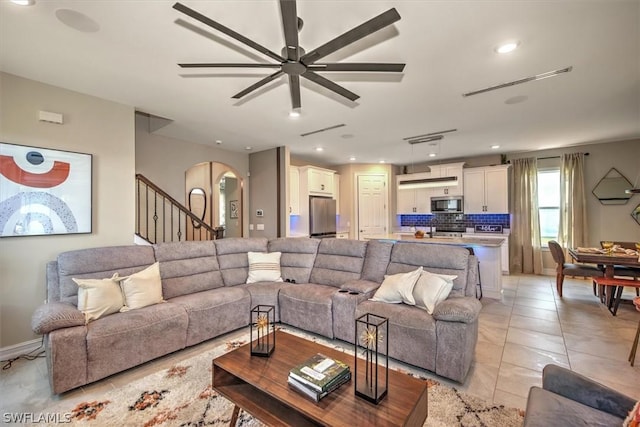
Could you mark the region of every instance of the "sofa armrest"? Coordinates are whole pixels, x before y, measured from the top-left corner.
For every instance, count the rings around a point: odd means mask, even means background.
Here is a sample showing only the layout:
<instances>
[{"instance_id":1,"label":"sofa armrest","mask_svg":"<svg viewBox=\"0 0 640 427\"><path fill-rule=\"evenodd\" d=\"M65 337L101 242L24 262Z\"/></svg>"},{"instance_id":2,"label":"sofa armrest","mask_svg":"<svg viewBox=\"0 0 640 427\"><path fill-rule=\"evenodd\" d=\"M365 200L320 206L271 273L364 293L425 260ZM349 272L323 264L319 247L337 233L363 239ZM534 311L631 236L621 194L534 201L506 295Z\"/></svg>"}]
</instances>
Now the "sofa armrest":
<instances>
[{"instance_id":1,"label":"sofa armrest","mask_svg":"<svg viewBox=\"0 0 640 427\"><path fill-rule=\"evenodd\" d=\"M32 317L31 327L34 332L38 334L46 334L54 330L63 328L86 325L84 314L71 304L59 302L52 302L46 304L40 305L35 311Z\"/></svg>"},{"instance_id":2,"label":"sofa armrest","mask_svg":"<svg viewBox=\"0 0 640 427\"><path fill-rule=\"evenodd\" d=\"M543 389L547 390L572 400L618 417L624 419L632 409L636 401L631 398L592 380L584 376L559 366L550 364L545 366L543 370Z\"/></svg>"},{"instance_id":3,"label":"sofa armrest","mask_svg":"<svg viewBox=\"0 0 640 427\"><path fill-rule=\"evenodd\" d=\"M341 285L339 289L358 292L364 294L368 293L373 292L379 288L381 284L379 283L367 280L352 280Z\"/></svg>"},{"instance_id":4,"label":"sofa armrest","mask_svg":"<svg viewBox=\"0 0 640 427\"><path fill-rule=\"evenodd\" d=\"M482 305L475 297L453 297L452 298L448 298L436 306L433 313L434 318L439 321L446 321L468 323L472 323L477 321Z\"/></svg>"}]
</instances>

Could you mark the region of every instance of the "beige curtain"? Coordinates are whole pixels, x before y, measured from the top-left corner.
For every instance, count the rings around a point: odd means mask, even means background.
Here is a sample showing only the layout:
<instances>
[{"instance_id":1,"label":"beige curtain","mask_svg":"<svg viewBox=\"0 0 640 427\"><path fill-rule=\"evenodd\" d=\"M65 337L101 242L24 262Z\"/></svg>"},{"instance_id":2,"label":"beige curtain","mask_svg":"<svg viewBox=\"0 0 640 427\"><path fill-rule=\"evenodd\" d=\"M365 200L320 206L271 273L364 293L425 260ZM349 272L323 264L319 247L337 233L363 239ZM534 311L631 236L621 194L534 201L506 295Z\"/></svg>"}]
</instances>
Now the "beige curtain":
<instances>
[{"instance_id":1,"label":"beige curtain","mask_svg":"<svg viewBox=\"0 0 640 427\"><path fill-rule=\"evenodd\" d=\"M585 197L584 176L584 153L570 153L561 156L560 182L560 220L558 241L563 248L572 248L580 246L588 246L588 237L586 203Z\"/></svg>"},{"instance_id":2,"label":"beige curtain","mask_svg":"<svg viewBox=\"0 0 640 427\"><path fill-rule=\"evenodd\" d=\"M512 197L512 213L510 256L511 263L510 268L512 272L530 274L542 274L543 269L541 247L537 193L537 160L533 158L513 159L513 176L511 193Z\"/></svg>"}]
</instances>

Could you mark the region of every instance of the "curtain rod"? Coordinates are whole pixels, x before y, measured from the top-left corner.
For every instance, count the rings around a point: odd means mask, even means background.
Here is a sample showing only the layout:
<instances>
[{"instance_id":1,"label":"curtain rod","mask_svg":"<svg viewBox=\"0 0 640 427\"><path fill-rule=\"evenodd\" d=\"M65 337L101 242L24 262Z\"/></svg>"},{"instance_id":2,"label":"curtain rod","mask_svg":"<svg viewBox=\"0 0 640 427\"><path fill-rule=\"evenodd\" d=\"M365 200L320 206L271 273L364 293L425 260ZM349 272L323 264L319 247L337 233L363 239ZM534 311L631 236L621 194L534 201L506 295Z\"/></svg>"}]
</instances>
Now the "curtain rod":
<instances>
[{"instance_id":1,"label":"curtain rod","mask_svg":"<svg viewBox=\"0 0 640 427\"><path fill-rule=\"evenodd\" d=\"M560 158L562 156L552 156L548 157L541 157L537 158L537 160L541 160L550 159ZM583 154L586 156L589 156L589 153L587 152Z\"/></svg>"}]
</instances>

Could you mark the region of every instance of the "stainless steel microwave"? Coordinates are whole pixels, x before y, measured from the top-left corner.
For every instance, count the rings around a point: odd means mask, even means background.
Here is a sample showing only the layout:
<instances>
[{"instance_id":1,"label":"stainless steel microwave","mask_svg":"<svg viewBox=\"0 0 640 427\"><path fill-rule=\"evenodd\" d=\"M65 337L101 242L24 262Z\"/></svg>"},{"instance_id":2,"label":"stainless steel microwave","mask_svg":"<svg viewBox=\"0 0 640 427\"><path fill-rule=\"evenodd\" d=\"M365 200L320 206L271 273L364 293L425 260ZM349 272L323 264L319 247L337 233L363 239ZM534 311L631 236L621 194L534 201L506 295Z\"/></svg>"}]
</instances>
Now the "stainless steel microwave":
<instances>
[{"instance_id":1,"label":"stainless steel microwave","mask_svg":"<svg viewBox=\"0 0 640 427\"><path fill-rule=\"evenodd\" d=\"M451 196L447 197L431 197L431 213L463 213L463 196Z\"/></svg>"}]
</instances>

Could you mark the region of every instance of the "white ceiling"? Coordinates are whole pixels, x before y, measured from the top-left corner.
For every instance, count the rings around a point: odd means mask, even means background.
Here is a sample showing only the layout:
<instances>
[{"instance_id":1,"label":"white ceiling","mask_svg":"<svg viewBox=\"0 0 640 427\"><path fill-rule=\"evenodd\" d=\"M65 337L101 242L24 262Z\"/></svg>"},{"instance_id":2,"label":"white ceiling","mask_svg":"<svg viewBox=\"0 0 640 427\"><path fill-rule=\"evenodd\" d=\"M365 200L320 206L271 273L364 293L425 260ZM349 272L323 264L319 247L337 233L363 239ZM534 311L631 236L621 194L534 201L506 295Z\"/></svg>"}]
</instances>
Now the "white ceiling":
<instances>
[{"instance_id":1,"label":"white ceiling","mask_svg":"<svg viewBox=\"0 0 640 427\"><path fill-rule=\"evenodd\" d=\"M274 71L257 69L182 70L177 62L268 62L272 60L172 9L173 1L112 0L72 1L36 0L35 6L21 7L4 0L0 2L0 70L132 106L137 110L174 120L156 133L213 146L216 140L223 140L221 148L243 151L247 145L257 151L287 144L296 156L319 159L324 164L344 164L354 155L359 163L385 162L397 164L427 161L428 151L438 150L438 159L544 149L588 143L640 138L640 0L434 1L298 0L298 15L305 21L299 41L307 52L394 6L402 17L400 21L326 58L322 62L406 62L403 74L331 73L322 74L362 97L353 103L302 78L302 116L294 120L287 117L291 106L288 85L284 76L239 101L230 97ZM279 5L277 0L184 0L184 4L278 53L284 44ZM574 71L554 77L465 98L462 93L569 66ZM80 31L63 24L55 15L61 8L80 12L95 22L99 31ZM459 131L445 135L439 146L408 145L402 138L453 128ZM502 41L518 39L521 47L511 54L499 55L493 50ZM306 137L299 134L343 123L347 126ZM314 151L318 145L326 149L321 154ZM525 98L524 102L506 102Z\"/></svg>"}]
</instances>

